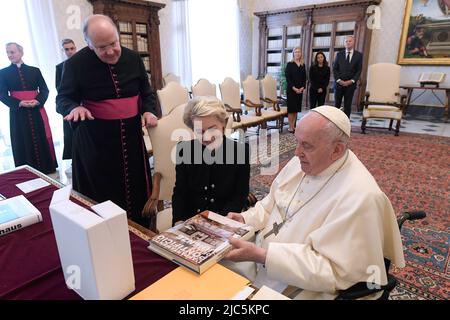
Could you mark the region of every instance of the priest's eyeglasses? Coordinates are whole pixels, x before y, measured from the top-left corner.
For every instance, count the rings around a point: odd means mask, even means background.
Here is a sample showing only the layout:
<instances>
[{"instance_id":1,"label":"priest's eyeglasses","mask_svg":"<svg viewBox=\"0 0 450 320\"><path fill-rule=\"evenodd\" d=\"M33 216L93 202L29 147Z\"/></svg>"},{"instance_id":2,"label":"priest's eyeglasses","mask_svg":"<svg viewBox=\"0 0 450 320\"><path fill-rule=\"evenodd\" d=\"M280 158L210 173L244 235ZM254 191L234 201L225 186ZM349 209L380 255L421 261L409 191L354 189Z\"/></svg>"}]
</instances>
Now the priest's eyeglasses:
<instances>
[{"instance_id":1,"label":"priest's eyeglasses","mask_svg":"<svg viewBox=\"0 0 450 320\"><path fill-rule=\"evenodd\" d=\"M91 45L97 50L101 53L105 53L106 52L110 49L114 49L118 47L119 46L119 42L118 40L110 44L105 46L97 47L92 44Z\"/></svg>"}]
</instances>

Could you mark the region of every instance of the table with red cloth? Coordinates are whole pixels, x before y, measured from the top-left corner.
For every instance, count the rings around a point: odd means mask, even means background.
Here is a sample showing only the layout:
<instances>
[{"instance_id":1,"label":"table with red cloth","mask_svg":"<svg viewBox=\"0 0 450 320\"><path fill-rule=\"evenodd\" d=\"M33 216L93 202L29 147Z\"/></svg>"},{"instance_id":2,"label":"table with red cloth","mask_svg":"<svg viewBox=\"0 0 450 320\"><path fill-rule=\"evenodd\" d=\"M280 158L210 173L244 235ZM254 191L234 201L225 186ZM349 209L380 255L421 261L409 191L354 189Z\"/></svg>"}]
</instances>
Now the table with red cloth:
<instances>
[{"instance_id":1,"label":"table with red cloth","mask_svg":"<svg viewBox=\"0 0 450 320\"><path fill-rule=\"evenodd\" d=\"M54 191L64 186L29 166L24 166L0 175L0 193L7 198L23 195L41 212L43 221L0 237L0 299L48 300L53 299L82 299L76 292L67 288L60 261L55 237L49 211L49 206ZM129 222L130 237L136 289L130 297L152 284L177 267L175 264L155 254L147 249L148 241L153 234L148 230ZM49 182L50 186L25 194L15 185L37 178L41 178ZM73 191L71 200L87 208L94 203Z\"/></svg>"}]
</instances>

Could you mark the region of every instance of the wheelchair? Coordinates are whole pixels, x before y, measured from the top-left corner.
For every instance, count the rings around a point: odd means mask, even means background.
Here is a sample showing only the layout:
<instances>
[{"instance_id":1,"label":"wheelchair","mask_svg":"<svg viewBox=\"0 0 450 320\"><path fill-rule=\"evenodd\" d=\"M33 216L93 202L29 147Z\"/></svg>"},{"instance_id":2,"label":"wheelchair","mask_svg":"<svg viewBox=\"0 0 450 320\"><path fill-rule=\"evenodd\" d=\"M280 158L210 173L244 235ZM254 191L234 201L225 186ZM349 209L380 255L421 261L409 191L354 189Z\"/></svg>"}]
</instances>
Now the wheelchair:
<instances>
[{"instance_id":1,"label":"wheelchair","mask_svg":"<svg viewBox=\"0 0 450 320\"><path fill-rule=\"evenodd\" d=\"M383 292L381 296L377 300L388 300L391 291L396 287L397 283L397 279L393 275L389 274L389 270L391 261L385 258L384 260L387 277L387 285L379 286L374 283L366 282L361 282L357 283L349 288L345 290L340 291L338 297L337 295L336 300L354 300L369 296L379 292ZM411 212L406 212L400 216L397 220L398 226L401 231L404 222L408 220L410 221L423 219L426 217L426 213L422 211L415 211Z\"/></svg>"}]
</instances>

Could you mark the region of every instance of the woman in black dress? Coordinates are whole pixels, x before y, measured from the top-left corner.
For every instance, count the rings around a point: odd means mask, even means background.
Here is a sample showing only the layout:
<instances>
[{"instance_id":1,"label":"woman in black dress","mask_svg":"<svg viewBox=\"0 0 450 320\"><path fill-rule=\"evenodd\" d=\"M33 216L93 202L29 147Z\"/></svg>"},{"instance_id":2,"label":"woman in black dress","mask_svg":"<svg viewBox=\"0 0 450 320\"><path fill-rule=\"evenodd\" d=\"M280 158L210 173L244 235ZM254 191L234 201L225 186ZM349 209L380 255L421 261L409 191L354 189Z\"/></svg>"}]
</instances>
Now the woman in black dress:
<instances>
[{"instance_id":1,"label":"woman in black dress","mask_svg":"<svg viewBox=\"0 0 450 320\"><path fill-rule=\"evenodd\" d=\"M304 62L303 57L302 51L300 47L296 47L293 51L293 60L286 65L285 73L287 84L287 101L288 115L289 127L288 131L292 133L294 132L297 120L297 113L301 112L303 93L305 89L306 83L306 70Z\"/></svg>"},{"instance_id":2,"label":"woman in black dress","mask_svg":"<svg viewBox=\"0 0 450 320\"><path fill-rule=\"evenodd\" d=\"M309 91L310 103L310 110L318 106L324 106L327 92L327 88L329 84L330 78L330 68L323 52L320 51L316 54L314 62L309 71L309 75L310 87Z\"/></svg>"},{"instance_id":3,"label":"woman in black dress","mask_svg":"<svg viewBox=\"0 0 450 320\"><path fill-rule=\"evenodd\" d=\"M250 150L248 144L235 141L227 138L224 134L228 116L223 103L214 98L206 97L199 97L188 102L184 115L184 123L195 131L197 138L192 140L178 143L176 157L176 179L172 199L173 224L187 219L205 210L209 210L225 216L230 212L241 212L247 205L247 197L249 193L250 163Z\"/></svg>"}]
</instances>

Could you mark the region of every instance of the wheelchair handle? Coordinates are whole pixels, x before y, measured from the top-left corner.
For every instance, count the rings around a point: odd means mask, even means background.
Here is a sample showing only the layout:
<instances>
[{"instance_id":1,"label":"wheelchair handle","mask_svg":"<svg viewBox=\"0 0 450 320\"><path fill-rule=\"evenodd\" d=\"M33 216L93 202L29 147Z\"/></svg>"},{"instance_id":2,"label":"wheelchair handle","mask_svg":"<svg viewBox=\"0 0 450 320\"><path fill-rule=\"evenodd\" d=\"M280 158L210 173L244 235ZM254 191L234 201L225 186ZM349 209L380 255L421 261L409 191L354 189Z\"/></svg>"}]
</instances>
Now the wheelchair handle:
<instances>
[{"instance_id":1,"label":"wheelchair handle","mask_svg":"<svg viewBox=\"0 0 450 320\"><path fill-rule=\"evenodd\" d=\"M426 213L423 211L411 211L413 212L408 212L406 213L407 215L406 219L411 221L414 220L418 220L422 219L426 217Z\"/></svg>"},{"instance_id":2,"label":"wheelchair handle","mask_svg":"<svg viewBox=\"0 0 450 320\"><path fill-rule=\"evenodd\" d=\"M403 223L407 220L411 221L414 220L418 220L422 219L426 217L426 213L423 211L413 211L409 212L406 212L399 218L397 220L398 225L401 230Z\"/></svg>"}]
</instances>

